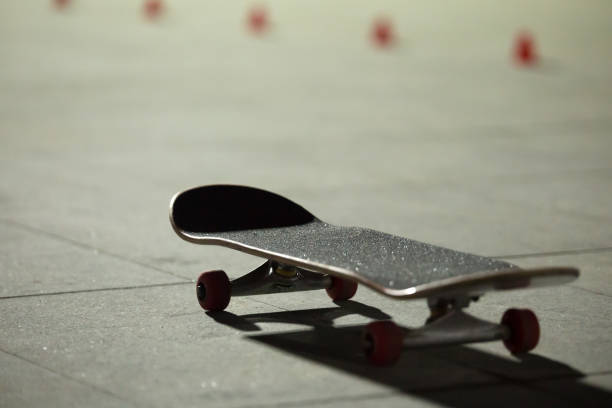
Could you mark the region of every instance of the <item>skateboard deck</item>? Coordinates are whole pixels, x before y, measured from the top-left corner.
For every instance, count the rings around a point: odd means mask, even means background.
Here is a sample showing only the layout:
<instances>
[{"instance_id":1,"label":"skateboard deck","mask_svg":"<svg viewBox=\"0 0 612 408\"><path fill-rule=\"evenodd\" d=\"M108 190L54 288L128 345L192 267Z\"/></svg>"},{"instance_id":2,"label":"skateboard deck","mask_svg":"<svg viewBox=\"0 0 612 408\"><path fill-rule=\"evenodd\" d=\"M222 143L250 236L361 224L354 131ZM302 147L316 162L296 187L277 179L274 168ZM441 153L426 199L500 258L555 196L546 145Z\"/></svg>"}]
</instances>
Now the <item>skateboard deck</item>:
<instances>
[{"instance_id":1,"label":"skateboard deck","mask_svg":"<svg viewBox=\"0 0 612 408\"><path fill-rule=\"evenodd\" d=\"M504 261L449 249L365 228L337 226L322 221L294 202L271 192L244 186L224 185L213 185L194 188L177 194L171 200L170 219L175 232L183 239L196 244L224 246L287 265L356 281L388 296L406 299L428 297L438 294L455 292L470 295L476 295L489 291L558 284L574 280L579 275L575 268L560 267L523 270L517 266Z\"/></svg>"}]
</instances>

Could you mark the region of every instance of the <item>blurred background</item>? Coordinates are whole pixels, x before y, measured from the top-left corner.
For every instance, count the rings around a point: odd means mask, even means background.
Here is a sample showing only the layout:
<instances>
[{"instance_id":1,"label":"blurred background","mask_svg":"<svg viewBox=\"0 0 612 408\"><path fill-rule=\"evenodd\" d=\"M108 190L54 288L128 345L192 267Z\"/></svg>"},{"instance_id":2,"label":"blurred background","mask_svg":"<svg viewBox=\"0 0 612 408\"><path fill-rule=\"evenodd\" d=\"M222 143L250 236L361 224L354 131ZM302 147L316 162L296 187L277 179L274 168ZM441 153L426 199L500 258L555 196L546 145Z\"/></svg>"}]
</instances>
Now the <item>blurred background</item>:
<instances>
[{"instance_id":1,"label":"blurred background","mask_svg":"<svg viewBox=\"0 0 612 408\"><path fill-rule=\"evenodd\" d=\"M612 88L611 7L609 2L538 1L484 2L337 1L333 2L271 1L265 3L212 1L39 0L26 2L4 1L0 6L0 107L4 202L17 207L8 216L38 217L44 210L69 219L76 240L92 238L79 232L86 223L100 236L152 229L165 239L167 230L161 211L172 193L189 186L221 182L253 185L283 192L306 202L319 217L331 211L338 223L360 224L403 234L409 233L395 218L407 219L406 225L429 223L421 239L496 255L601 245L600 238L612 239L609 232L591 231L608 214ZM530 240L520 219L526 210L541 212L530 229L570 228L567 219L585 212L595 224L582 227L578 242L559 242L543 235ZM488 247L488 240L469 245L472 235L490 235L490 229L513 238L508 248ZM447 218L460 214L471 228L469 234L449 229ZM522 61L517 46L528 35L531 56ZM388 40L378 41L376 23L383 20ZM380 213L381 203L394 210L389 218ZM89 219L103 222L94 228Z\"/></svg>"}]
</instances>

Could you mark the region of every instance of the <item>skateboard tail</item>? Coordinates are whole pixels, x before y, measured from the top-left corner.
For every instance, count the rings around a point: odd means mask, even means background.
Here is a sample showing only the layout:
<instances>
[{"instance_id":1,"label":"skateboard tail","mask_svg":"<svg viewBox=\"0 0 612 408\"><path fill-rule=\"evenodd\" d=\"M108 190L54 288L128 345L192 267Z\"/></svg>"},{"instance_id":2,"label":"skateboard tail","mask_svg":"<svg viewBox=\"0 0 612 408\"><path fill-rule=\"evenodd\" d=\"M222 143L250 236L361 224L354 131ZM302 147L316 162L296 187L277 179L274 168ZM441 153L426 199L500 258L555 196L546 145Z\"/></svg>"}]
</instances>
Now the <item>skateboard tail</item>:
<instances>
[{"instance_id":1,"label":"skateboard tail","mask_svg":"<svg viewBox=\"0 0 612 408\"><path fill-rule=\"evenodd\" d=\"M183 237L183 233L191 234L196 233L205 234L257 229L286 227L305 224L316 220L316 217L299 205L279 195L263 190L245 186L227 185L211 185L192 188L176 194L170 202L170 220L173 227L179 236Z\"/></svg>"}]
</instances>

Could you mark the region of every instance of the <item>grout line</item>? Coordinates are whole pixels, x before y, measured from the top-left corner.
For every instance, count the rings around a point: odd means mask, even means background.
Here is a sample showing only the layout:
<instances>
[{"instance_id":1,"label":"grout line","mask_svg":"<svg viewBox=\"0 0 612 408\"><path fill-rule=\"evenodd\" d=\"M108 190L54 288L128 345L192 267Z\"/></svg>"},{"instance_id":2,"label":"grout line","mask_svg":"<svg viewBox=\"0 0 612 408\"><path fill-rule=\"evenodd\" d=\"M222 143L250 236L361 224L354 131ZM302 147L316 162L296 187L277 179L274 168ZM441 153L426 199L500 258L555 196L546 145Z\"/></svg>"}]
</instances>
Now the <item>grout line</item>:
<instances>
[{"instance_id":1,"label":"grout line","mask_svg":"<svg viewBox=\"0 0 612 408\"><path fill-rule=\"evenodd\" d=\"M612 295L600 292L590 289L580 286L576 284L570 284L569 287L570 287L584 291L594 295L602 296L610 298Z\"/></svg>"},{"instance_id":2,"label":"grout line","mask_svg":"<svg viewBox=\"0 0 612 408\"><path fill-rule=\"evenodd\" d=\"M536 257L559 256L577 254L590 254L597 253L608 252L612 251L612 247L602 247L598 248L589 248L572 250L568 250L554 251L534 253L512 254L505 255L491 256L491 258L498 259L515 259Z\"/></svg>"},{"instance_id":3,"label":"grout line","mask_svg":"<svg viewBox=\"0 0 612 408\"><path fill-rule=\"evenodd\" d=\"M0 296L0 300L33 297L50 296L70 294L75 294L97 292L111 291L120 290L129 290L145 288L150 288L191 284L194 283L191 281L185 281L181 282L175 282L152 284L142 285L128 286L116 287L104 288L86 289L69 291L65 291L42 293L27 294L7 296Z\"/></svg>"},{"instance_id":4,"label":"grout line","mask_svg":"<svg viewBox=\"0 0 612 408\"><path fill-rule=\"evenodd\" d=\"M183 279L187 278L164 269L130 258L101 249L95 247L63 236L58 234L39 229L34 227L11 220L5 219L0 219L0 221L33 233L41 234L47 237L61 241L83 249L92 250L96 251L101 254L123 261L147 268L176 277Z\"/></svg>"},{"instance_id":5,"label":"grout line","mask_svg":"<svg viewBox=\"0 0 612 408\"><path fill-rule=\"evenodd\" d=\"M494 371L485 368L477 367L467 364L455 361L451 359L450 361L466 368L471 369L484 374L489 375L499 380L499 382L490 385L508 384L517 386L548 395L557 395L549 390L540 388L537 386L540 382L568 379L573 379L578 380L592 376L599 376L612 374L612 370L602 371L598 371L587 373L580 372L574 373L550 374L535 378L527 378L523 379L510 376ZM469 388L471 384L466 387L454 387L458 389L463 388ZM483 386L490 386L488 384Z\"/></svg>"},{"instance_id":6,"label":"grout line","mask_svg":"<svg viewBox=\"0 0 612 408\"><path fill-rule=\"evenodd\" d=\"M104 250L99 249L93 246L33 227L12 220L4 219L0 219L0 221L30 232L37 233L53 239L68 243L79 248L96 251L102 254L113 258L157 271L184 280L183 282L176 282L157 284L117 287L77 290L7 296L0 296L0 300L19 298L83 293L118 290L127 290L143 288L178 285L192 283L193 281L167 270L130 258ZM500 255L490 257L496 259L516 259L537 257L560 256L576 254L588 254L608 252L612 251L612 247L602 247L598 248L589 248L573 250L552 251L546 252ZM255 302L267 305L285 311L289 310L276 305L267 303L256 299L249 299ZM575 288L580 289L593 294L610 297L609 295L593 291L582 287L574 286Z\"/></svg>"},{"instance_id":7,"label":"grout line","mask_svg":"<svg viewBox=\"0 0 612 408\"><path fill-rule=\"evenodd\" d=\"M130 258L101 249L95 247L81 242L64 237L58 234L49 232L7 219L0 219L0 221L20 228L27 231L42 234L48 237L65 242L84 249L93 250L104 255L140 266L155 270L178 278L185 279L185 277L164 269ZM488 257L495 259L515 259L535 257L560 256L566 255L608 252L612 251L612 247L600 247L598 248L585 248L581 249L541 252L515 254L497 255Z\"/></svg>"},{"instance_id":8,"label":"grout line","mask_svg":"<svg viewBox=\"0 0 612 408\"><path fill-rule=\"evenodd\" d=\"M250 301L266 305L272 307L276 308L283 311L292 312L292 310L281 307L274 304L269 303L256 299L251 296L247 296L243 297Z\"/></svg>"},{"instance_id":9,"label":"grout line","mask_svg":"<svg viewBox=\"0 0 612 408\"><path fill-rule=\"evenodd\" d=\"M75 378L66 374L52 369L44 366L34 361L24 357L17 354L0 348L0 352L32 365L46 371L65 379L82 385L106 395L116 399L123 403L128 404L132 406L138 406L133 402L125 399L120 396L115 394L108 390L78 378Z\"/></svg>"},{"instance_id":10,"label":"grout line","mask_svg":"<svg viewBox=\"0 0 612 408\"><path fill-rule=\"evenodd\" d=\"M597 371L579 374L569 374L551 375L540 378L531 379L525 382L536 383L542 381L548 381L560 379L571 378L575 377L580 378L585 378L599 376L603 376L612 374L612 370L607 370L603 371Z\"/></svg>"},{"instance_id":11,"label":"grout line","mask_svg":"<svg viewBox=\"0 0 612 408\"><path fill-rule=\"evenodd\" d=\"M528 380L510 381L516 384L524 387L532 391L537 391L546 395L560 397L558 393L551 389L543 386L542 382L567 379L572 379L576 382L578 382L582 379L587 378L590 376L605 375L611 372L598 372L591 374L583 373L577 374L555 375L545 376L541 378L530 379ZM586 387L591 387L603 392L607 392L604 388L593 386L583 385ZM579 399L572 395L565 397L572 400L573 402L578 403ZM579 402L584 403L584 399Z\"/></svg>"}]
</instances>

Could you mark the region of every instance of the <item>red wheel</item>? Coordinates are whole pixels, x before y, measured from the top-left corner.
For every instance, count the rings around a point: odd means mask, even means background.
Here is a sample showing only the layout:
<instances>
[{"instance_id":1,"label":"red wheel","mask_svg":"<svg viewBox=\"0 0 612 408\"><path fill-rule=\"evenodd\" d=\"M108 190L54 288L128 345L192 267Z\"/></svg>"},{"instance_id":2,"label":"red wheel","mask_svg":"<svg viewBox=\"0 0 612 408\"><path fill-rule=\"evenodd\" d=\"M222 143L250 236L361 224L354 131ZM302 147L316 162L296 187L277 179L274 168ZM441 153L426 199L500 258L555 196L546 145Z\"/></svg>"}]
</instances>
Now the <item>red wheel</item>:
<instances>
[{"instance_id":1,"label":"red wheel","mask_svg":"<svg viewBox=\"0 0 612 408\"><path fill-rule=\"evenodd\" d=\"M364 351L371 364L378 365L390 365L396 362L399 358L402 350L404 334L401 328L391 321L377 321L367 325L365 329L363 338L364 346Z\"/></svg>"},{"instance_id":2,"label":"red wheel","mask_svg":"<svg viewBox=\"0 0 612 408\"><path fill-rule=\"evenodd\" d=\"M332 276L331 279L331 286L326 289L328 295L334 300L347 300L353 297L357 291L358 285L356 282L348 280L342 279Z\"/></svg>"},{"instance_id":3,"label":"red wheel","mask_svg":"<svg viewBox=\"0 0 612 408\"><path fill-rule=\"evenodd\" d=\"M540 327L536 316L530 309L508 309L502 317L501 324L507 326L510 331L510 336L504 340L504 344L509 351L514 354L526 353L534 349L538 343L540 334Z\"/></svg>"},{"instance_id":4,"label":"red wheel","mask_svg":"<svg viewBox=\"0 0 612 408\"><path fill-rule=\"evenodd\" d=\"M223 270L216 270L214 271L204 272L199 277L196 284L196 292L198 301L203 309L214 311L219 311L225 309L229 303L231 295L231 289L229 279Z\"/></svg>"}]
</instances>

